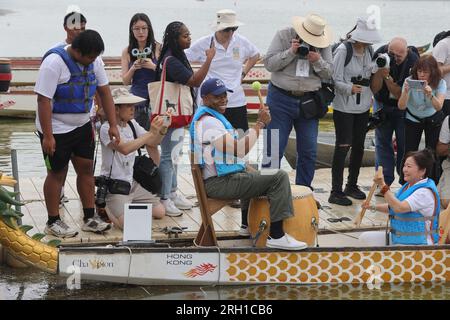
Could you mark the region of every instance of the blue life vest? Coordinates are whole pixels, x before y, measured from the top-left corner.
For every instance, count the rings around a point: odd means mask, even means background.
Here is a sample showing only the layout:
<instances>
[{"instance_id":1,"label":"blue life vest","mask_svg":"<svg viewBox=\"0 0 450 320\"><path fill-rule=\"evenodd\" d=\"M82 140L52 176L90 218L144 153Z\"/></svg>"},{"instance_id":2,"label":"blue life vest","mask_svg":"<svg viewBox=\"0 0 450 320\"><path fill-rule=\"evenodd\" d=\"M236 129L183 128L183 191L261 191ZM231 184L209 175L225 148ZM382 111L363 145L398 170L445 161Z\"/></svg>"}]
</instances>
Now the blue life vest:
<instances>
[{"instance_id":1,"label":"blue life vest","mask_svg":"<svg viewBox=\"0 0 450 320\"><path fill-rule=\"evenodd\" d=\"M421 214L417 212L399 213L395 213L390 207L389 212L391 226L392 240L393 244L424 245L428 244L427 240L430 233L426 228L426 221L431 221L431 235L434 243L438 243L439 236L438 233L438 225L440 210L440 198L435 184L432 179L427 179L427 182L423 183L415 184L407 189L405 188L410 184L405 184L396 194L396 198L401 201L402 201L409 197L412 193L421 188L427 188L431 189L435 197L435 214L430 217L425 217Z\"/></svg>"},{"instance_id":2,"label":"blue life vest","mask_svg":"<svg viewBox=\"0 0 450 320\"><path fill-rule=\"evenodd\" d=\"M93 104L93 99L97 86L97 82L93 67L93 63L81 70L80 66L75 62L64 48L64 46L60 46L51 49L44 55L43 60L49 55L54 53L59 55L63 60L67 66L71 74L70 80L66 83L58 84L52 101L53 106L52 113L89 113Z\"/></svg>"},{"instance_id":3,"label":"blue life vest","mask_svg":"<svg viewBox=\"0 0 450 320\"><path fill-rule=\"evenodd\" d=\"M194 160L202 167L206 164L203 155L203 147L197 143L195 143L196 139L195 125L200 118L208 114L214 117L220 121L235 139L237 138L233 128L229 121L220 113L206 106L200 106L196 111L193 117L189 130L191 138L191 149L194 153ZM233 173L245 171L245 162L238 158L223 153L217 150L213 146L212 151L212 155L218 176L225 176Z\"/></svg>"}]
</instances>

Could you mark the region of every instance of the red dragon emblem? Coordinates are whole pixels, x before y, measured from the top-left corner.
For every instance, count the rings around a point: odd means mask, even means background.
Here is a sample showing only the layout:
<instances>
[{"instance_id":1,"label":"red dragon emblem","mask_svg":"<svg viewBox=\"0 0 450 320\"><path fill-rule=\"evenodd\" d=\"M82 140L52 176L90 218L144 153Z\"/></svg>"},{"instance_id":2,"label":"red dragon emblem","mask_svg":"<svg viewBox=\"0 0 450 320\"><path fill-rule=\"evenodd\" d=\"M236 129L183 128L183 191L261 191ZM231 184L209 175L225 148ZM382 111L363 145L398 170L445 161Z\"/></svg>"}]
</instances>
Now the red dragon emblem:
<instances>
[{"instance_id":1,"label":"red dragon emblem","mask_svg":"<svg viewBox=\"0 0 450 320\"><path fill-rule=\"evenodd\" d=\"M202 276L209 272L212 272L218 267L210 263L204 263L184 273L185 276L192 278L199 276Z\"/></svg>"}]
</instances>

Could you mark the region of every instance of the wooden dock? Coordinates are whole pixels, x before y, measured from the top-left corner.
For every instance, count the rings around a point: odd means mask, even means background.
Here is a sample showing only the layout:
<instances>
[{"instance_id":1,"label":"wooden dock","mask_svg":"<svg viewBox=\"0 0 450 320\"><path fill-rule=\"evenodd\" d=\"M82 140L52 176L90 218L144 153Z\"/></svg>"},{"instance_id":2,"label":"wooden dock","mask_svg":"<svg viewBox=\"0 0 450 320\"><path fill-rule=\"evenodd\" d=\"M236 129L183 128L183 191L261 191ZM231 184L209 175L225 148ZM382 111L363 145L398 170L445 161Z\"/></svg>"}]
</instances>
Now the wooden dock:
<instances>
[{"instance_id":1,"label":"wooden dock","mask_svg":"<svg viewBox=\"0 0 450 320\"><path fill-rule=\"evenodd\" d=\"M323 207L319 212L320 217L319 230L340 230L353 228L352 221L347 221L331 223L326 219L346 217L353 219L359 212L362 201L354 200L352 206L346 207L329 204L327 200L331 189L331 169L318 169L315 174L313 185L315 189L314 194L315 199L319 201ZM60 214L64 221L71 226L80 230L77 237L62 240L64 244L77 243L96 242L100 243L122 241L122 232L114 227L103 234L97 234L81 231L82 217L82 209L76 189L76 177L68 175L65 187L65 194L69 200L60 210ZM34 178L20 178L20 185L21 197L26 204L22 209L23 217L21 223L35 227L28 234L43 233L47 219L47 212L45 206L43 191L43 184L46 177L36 177ZM196 204L193 209L184 211L182 217L165 217L159 220L153 219L152 231L154 239L163 239L170 236L162 231L166 227L176 227L187 228L179 237L194 237L199 229L201 221L200 211ZM212 217L218 236L235 235L240 228L240 209L226 207ZM185 168L178 177L179 191L188 199L197 204L196 194L190 172ZM386 215L367 211L360 228L380 228L386 224ZM360 188L367 193L372 185L373 168L362 168L359 181ZM295 180L295 170L288 173L293 185ZM374 197L373 202L383 202L384 198ZM394 184L393 188L397 189L400 185ZM344 177L348 176L346 170ZM48 240L53 237L47 236Z\"/></svg>"}]
</instances>

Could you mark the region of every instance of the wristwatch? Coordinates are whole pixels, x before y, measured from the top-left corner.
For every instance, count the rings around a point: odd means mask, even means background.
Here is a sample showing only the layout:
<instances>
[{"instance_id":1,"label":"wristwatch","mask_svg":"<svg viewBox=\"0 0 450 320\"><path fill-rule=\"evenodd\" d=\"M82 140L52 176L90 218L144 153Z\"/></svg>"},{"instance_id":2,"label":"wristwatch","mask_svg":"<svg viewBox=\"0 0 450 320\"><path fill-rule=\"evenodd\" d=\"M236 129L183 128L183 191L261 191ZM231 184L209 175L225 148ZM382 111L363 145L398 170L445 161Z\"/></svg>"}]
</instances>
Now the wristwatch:
<instances>
[{"instance_id":1,"label":"wristwatch","mask_svg":"<svg viewBox=\"0 0 450 320\"><path fill-rule=\"evenodd\" d=\"M385 77L384 76L384 80L389 80L393 78L389 75Z\"/></svg>"}]
</instances>

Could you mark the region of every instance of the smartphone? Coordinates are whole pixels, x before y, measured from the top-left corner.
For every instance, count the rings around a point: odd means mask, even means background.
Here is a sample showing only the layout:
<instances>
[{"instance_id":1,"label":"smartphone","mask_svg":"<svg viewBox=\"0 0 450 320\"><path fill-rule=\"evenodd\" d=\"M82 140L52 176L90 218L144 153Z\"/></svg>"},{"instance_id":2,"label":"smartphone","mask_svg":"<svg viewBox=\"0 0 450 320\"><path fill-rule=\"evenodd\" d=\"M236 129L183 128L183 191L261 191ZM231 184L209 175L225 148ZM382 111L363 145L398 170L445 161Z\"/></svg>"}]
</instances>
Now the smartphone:
<instances>
[{"instance_id":1,"label":"smartphone","mask_svg":"<svg viewBox=\"0 0 450 320\"><path fill-rule=\"evenodd\" d=\"M425 81L423 80L421 80L407 79L407 82L410 89L415 89L422 90L425 86Z\"/></svg>"},{"instance_id":2,"label":"smartphone","mask_svg":"<svg viewBox=\"0 0 450 320\"><path fill-rule=\"evenodd\" d=\"M211 49L214 45L214 37L211 37L210 43L210 47Z\"/></svg>"}]
</instances>

